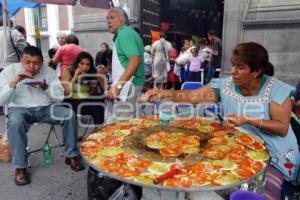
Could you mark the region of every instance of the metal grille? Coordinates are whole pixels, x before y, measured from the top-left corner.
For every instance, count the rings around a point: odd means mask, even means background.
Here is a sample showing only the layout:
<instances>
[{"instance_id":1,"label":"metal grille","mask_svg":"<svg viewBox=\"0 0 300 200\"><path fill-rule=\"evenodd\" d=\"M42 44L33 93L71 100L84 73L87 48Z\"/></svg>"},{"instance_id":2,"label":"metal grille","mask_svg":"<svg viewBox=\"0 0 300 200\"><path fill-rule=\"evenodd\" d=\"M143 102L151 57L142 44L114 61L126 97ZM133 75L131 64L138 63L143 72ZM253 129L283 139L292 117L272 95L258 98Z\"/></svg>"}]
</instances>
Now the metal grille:
<instances>
[{"instance_id":1,"label":"metal grille","mask_svg":"<svg viewBox=\"0 0 300 200\"><path fill-rule=\"evenodd\" d=\"M158 31L160 27L161 19L161 0L141 0L140 11L140 30L145 44L151 44L151 31Z\"/></svg>"}]
</instances>

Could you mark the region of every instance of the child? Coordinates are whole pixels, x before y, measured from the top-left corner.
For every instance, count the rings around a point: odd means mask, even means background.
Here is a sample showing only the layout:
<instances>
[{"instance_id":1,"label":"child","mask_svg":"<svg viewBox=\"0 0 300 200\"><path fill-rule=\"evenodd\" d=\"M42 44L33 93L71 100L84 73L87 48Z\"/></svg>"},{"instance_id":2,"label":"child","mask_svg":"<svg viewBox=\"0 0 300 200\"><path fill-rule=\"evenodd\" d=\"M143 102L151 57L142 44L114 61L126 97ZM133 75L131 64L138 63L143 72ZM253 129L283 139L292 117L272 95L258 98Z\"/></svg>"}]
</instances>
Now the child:
<instances>
[{"instance_id":1,"label":"child","mask_svg":"<svg viewBox=\"0 0 300 200\"><path fill-rule=\"evenodd\" d=\"M189 69L190 71L188 81L193 82L200 82L201 80L201 68L202 64L204 61L203 57L199 55L199 50L197 48L193 48L192 50L191 48L191 54L192 54L189 58L190 65Z\"/></svg>"},{"instance_id":2,"label":"child","mask_svg":"<svg viewBox=\"0 0 300 200\"><path fill-rule=\"evenodd\" d=\"M153 59L151 53L151 47L150 45L146 45L144 49L144 64L145 62L144 71L145 83L143 88L143 92L147 91L148 89L152 88L152 81L153 83L152 75L152 71Z\"/></svg>"}]
</instances>

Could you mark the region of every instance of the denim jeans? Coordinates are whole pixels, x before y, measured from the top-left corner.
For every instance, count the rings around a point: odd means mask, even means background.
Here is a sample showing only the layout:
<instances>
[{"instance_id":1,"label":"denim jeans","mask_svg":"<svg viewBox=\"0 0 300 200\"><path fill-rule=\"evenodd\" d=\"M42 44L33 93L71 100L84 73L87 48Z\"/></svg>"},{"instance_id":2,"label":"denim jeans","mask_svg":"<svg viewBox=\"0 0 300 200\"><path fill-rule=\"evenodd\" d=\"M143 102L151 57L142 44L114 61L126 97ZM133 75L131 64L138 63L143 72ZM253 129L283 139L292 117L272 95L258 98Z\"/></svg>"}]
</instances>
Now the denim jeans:
<instances>
[{"instance_id":1,"label":"denim jeans","mask_svg":"<svg viewBox=\"0 0 300 200\"><path fill-rule=\"evenodd\" d=\"M71 109L57 105L53 105L37 107L29 108L15 107L9 108L8 115L8 138L12 148L12 152L13 158L12 162L15 168L28 168L27 152L26 150L28 138L27 137L27 133L30 127L33 123L40 122L52 124L58 124L62 126L63 138L65 145L65 157L74 157L80 155L76 144L77 136L77 126L76 115Z\"/></svg>"},{"instance_id":2,"label":"denim jeans","mask_svg":"<svg viewBox=\"0 0 300 200\"><path fill-rule=\"evenodd\" d=\"M213 66L209 66L205 82L205 84L210 83L211 79L215 77L215 74L216 70L218 67Z\"/></svg>"}]
</instances>

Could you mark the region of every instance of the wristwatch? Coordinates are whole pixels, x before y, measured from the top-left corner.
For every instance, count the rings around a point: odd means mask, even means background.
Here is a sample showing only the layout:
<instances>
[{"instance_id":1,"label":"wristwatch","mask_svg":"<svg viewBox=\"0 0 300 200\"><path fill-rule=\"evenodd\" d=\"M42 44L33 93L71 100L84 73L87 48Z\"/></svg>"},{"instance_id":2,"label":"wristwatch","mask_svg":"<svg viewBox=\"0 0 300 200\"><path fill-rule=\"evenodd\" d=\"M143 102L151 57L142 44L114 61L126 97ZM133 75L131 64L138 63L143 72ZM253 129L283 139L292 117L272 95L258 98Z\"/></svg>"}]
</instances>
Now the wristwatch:
<instances>
[{"instance_id":1,"label":"wristwatch","mask_svg":"<svg viewBox=\"0 0 300 200\"><path fill-rule=\"evenodd\" d=\"M117 89L121 90L123 86L121 83L118 83L116 86Z\"/></svg>"}]
</instances>

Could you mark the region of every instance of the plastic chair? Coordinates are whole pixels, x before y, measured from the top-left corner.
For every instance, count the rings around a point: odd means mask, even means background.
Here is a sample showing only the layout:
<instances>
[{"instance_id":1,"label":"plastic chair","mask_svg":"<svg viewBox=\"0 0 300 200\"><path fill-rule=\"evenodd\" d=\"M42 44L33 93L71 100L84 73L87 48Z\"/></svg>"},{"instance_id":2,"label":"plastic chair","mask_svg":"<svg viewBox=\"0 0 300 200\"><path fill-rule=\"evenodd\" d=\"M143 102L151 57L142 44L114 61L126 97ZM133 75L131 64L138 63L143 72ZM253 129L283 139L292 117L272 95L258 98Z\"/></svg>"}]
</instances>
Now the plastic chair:
<instances>
[{"instance_id":1,"label":"plastic chair","mask_svg":"<svg viewBox=\"0 0 300 200\"><path fill-rule=\"evenodd\" d=\"M230 200L266 200L268 199L263 196L254 192L248 191L237 191L230 194Z\"/></svg>"},{"instance_id":2,"label":"plastic chair","mask_svg":"<svg viewBox=\"0 0 300 200\"><path fill-rule=\"evenodd\" d=\"M195 90L200 88L204 86L203 85L201 82L184 82L181 87L181 90Z\"/></svg>"},{"instance_id":3,"label":"plastic chair","mask_svg":"<svg viewBox=\"0 0 300 200\"><path fill-rule=\"evenodd\" d=\"M181 90L195 90L200 88L204 86L203 85L201 82L184 82L181 87ZM185 109L185 110L187 109L194 110L195 108L194 104L193 106L189 105L181 104L183 105L177 105L176 108L176 112L179 113L179 109Z\"/></svg>"}]
</instances>

